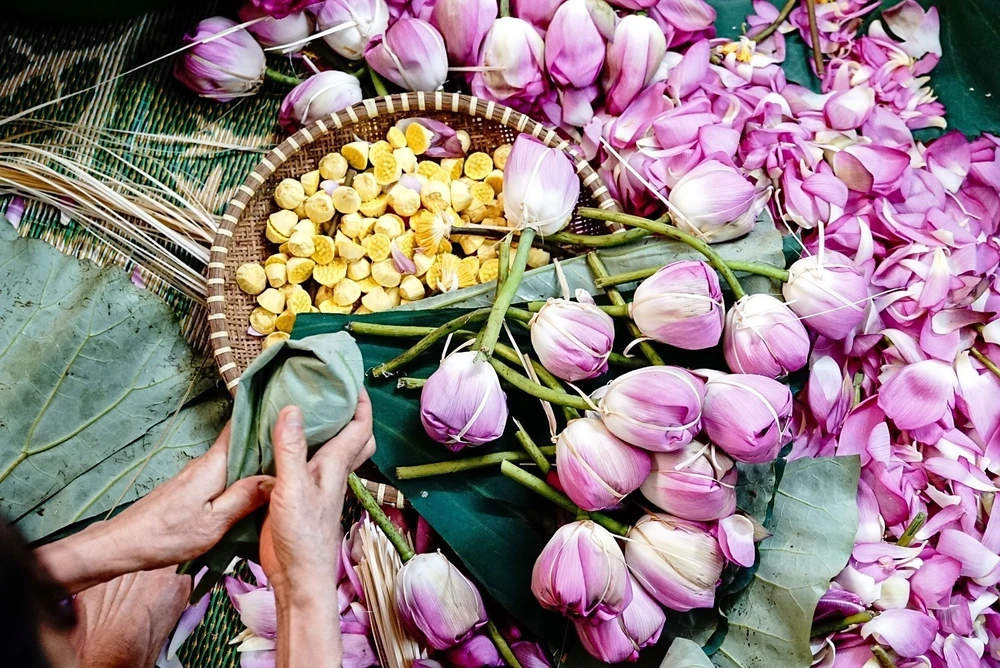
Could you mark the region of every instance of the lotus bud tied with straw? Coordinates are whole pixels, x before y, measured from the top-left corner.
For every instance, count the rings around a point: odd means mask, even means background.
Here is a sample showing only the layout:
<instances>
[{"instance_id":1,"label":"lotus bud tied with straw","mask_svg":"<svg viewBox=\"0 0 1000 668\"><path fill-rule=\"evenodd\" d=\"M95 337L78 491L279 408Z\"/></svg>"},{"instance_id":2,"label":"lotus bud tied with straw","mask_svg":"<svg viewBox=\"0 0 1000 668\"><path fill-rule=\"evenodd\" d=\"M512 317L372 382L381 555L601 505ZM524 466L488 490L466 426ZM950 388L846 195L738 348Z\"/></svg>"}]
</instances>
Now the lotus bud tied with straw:
<instances>
[{"instance_id":1,"label":"lotus bud tied with straw","mask_svg":"<svg viewBox=\"0 0 1000 668\"><path fill-rule=\"evenodd\" d=\"M648 475L651 466L650 455L646 452L630 445L614 436L599 419L582 418L570 421L558 437L556 444L556 463L560 482L569 498L584 510L595 511L616 506L630 493L639 488Z\"/></svg>"},{"instance_id":2,"label":"lotus bud tied with straw","mask_svg":"<svg viewBox=\"0 0 1000 668\"><path fill-rule=\"evenodd\" d=\"M395 591L396 607L405 626L422 634L431 648L445 651L472 636L475 631L487 623L486 611L481 597L475 585L467 578L440 552L416 555L404 564L396 576Z\"/></svg>"},{"instance_id":3,"label":"lotus bud tied with straw","mask_svg":"<svg viewBox=\"0 0 1000 668\"><path fill-rule=\"evenodd\" d=\"M547 81L544 68L544 42L531 24L519 18L501 17L495 21L484 39L477 63L481 71L477 71L472 78L471 89L474 95L508 104L519 102L531 103L547 90Z\"/></svg>"},{"instance_id":4,"label":"lotus bud tied with straw","mask_svg":"<svg viewBox=\"0 0 1000 668\"><path fill-rule=\"evenodd\" d=\"M545 608L575 617L603 620L613 619L619 615L632 600L633 593L624 556L613 534L590 520L568 523L558 529L537 558L532 571L531 590L540 604Z\"/></svg>"},{"instance_id":5,"label":"lotus bud tied with straw","mask_svg":"<svg viewBox=\"0 0 1000 668\"><path fill-rule=\"evenodd\" d=\"M625 548L625 559L632 574L650 595L668 608L682 612L697 608L710 608L714 605L716 584L721 576L724 560L719 544L704 525L676 518L666 514L654 514L641 517L629 533Z\"/></svg>"},{"instance_id":6,"label":"lotus bud tied with straw","mask_svg":"<svg viewBox=\"0 0 1000 668\"><path fill-rule=\"evenodd\" d=\"M758 194L753 186L736 168L717 160L708 160L695 167L681 178L671 189L668 199L675 213L674 222L678 228L701 239L715 243L743 236L753 229L759 209L758 204Z\"/></svg>"},{"instance_id":7,"label":"lotus bud tied with straw","mask_svg":"<svg viewBox=\"0 0 1000 668\"><path fill-rule=\"evenodd\" d=\"M319 32L325 32L323 39L337 54L351 60L361 60L370 41L385 31L389 21L389 11L385 0L325 0L310 6L309 10L315 17L316 27Z\"/></svg>"},{"instance_id":8,"label":"lotus bud tied with straw","mask_svg":"<svg viewBox=\"0 0 1000 668\"><path fill-rule=\"evenodd\" d=\"M365 60L372 69L402 88L413 91L435 91L442 85L447 77L448 59L444 41L440 33L428 22L415 18L397 20L381 35L376 35L369 43L365 50Z\"/></svg>"},{"instance_id":9,"label":"lotus bud tied with straw","mask_svg":"<svg viewBox=\"0 0 1000 668\"><path fill-rule=\"evenodd\" d=\"M825 250L820 254L801 258L790 266L788 281L782 286L782 292L790 309L801 318L807 327L828 338L838 340L845 338L864 320L868 295L868 283L861 269L854 261L838 252Z\"/></svg>"},{"instance_id":10,"label":"lotus bud tied with straw","mask_svg":"<svg viewBox=\"0 0 1000 668\"><path fill-rule=\"evenodd\" d=\"M430 21L439 31L444 38L450 62L457 66L466 66L475 65L484 38L498 16L498 6L496 0L437 0L434 6Z\"/></svg>"},{"instance_id":11,"label":"lotus bud tied with straw","mask_svg":"<svg viewBox=\"0 0 1000 668\"><path fill-rule=\"evenodd\" d=\"M238 24L228 18L214 17L199 22L193 33L184 37L185 44L195 44L175 61L174 76L182 83L200 96L222 102L227 102L237 98L252 95L263 81L266 68L265 54L252 35L243 28L235 29Z\"/></svg>"},{"instance_id":12,"label":"lotus bud tied with straw","mask_svg":"<svg viewBox=\"0 0 1000 668\"><path fill-rule=\"evenodd\" d=\"M530 334L532 346L543 366L558 378L572 382L595 377L607 371L609 358L614 341L614 323L611 317L597 306L586 292L581 291L578 295L580 301L574 302L567 299L550 299L530 321Z\"/></svg>"},{"instance_id":13,"label":"lotus bud tied with straw","mask_svg":"<svg viewBox=\"0 0 1000 668\"><path fill-rule=\"evenodd\" d=\"M421 391L420 404L420 417L425 430L432 439L443 444L451 450L458 451L468 445L478 445L495 440L503 433L508 415L506 396L501 388L496 371L487 361L477 361L475 351L454 352L442 361L440 367L428 378Z\"/></svg>"},{"instance_id":14,"label":"lotus bud tied with straw","mask_svg":"<svg viewBox=\"0 0 1000 668\"><path fill-rule=\"evenodd\" d=\"M263 47L278 47L284 45L293 45L286 48L288 52L296 52L302 49L313 30L311 18L305 11L295 11L281 18L273 18L248 25L247 29ZM248 22L268 15L267 11L257 6L252 0L239 7L238 16L241 22Z\"/></svg>"},{"instance_id":15,"label":"lotus bud tied with straw","mask_svg":"<svg viewBox=\"0 0 1000 668\"><path fill-rule=\"evenodd\" d=\"M723 453L714 451L710 444L692 441L678 451L653 454L651 472L640 488L642 494L657 507L679 518L696 521L713 521L732 515L736 508L735 486L737 481L737 471L732 460Z\"/></svg>"},{"instance_id":16,"label":"lotus bud tied with straw","mask_svg":"<svg viewBox=\"0 0 1000 668\"><path fill-rule=\"evenodd\" d=\"M518 229L531 228L543 236L559 232L569 223L579 196L580 182L571 162L560 150L547 147L527 134L520 134L515 141L504 168L504 183L503 198L505 215L510 225Z\"/></svg>"},{"instance_id":17,"label":"lotus bud tied with straw","mask_svg":"<svg viewBox=\"0 0 1000 668\"><path fill-rule=\"evenodd\" d=\"M724 318L722 292L717 274L707 263L700 261L679 261L665 266L641 283L636 290L629 308L630 315L643 334L661 343L688 350L699 350L717 345L722 334Z\"/></svg>"},{"instance_id":18,"label":"lotus bud tied with straw","mask_svg":"<svg viewBox=\"0 0 1000 668\"><path fill-rule=\"evenodd\" d=\"M637 661L640 656L640 650L657 642L664 628L666 617L660 605L650 596L636 579L630 575L632 594L632 600L618 618L607 620L585 619L573 621L578 637L586 651L602 662L613 664Z\"/></svg>"},{"instance_id":19,"label":"lotus bud tied with straw","mask_svg":"<svg viewBox=\"0 0 1000 668\"><path fill-rule=\"evenodd\" d=\"M773 379L753 374L724 374L714 371L705 383L705 401L702 416L703 427L709 439L737 461L752 463L768 462L776 458L781 448L789 438L788 425L792 412L792 394L787 386Z\"/></svg>"},{"instance_id":20,"label":"lotus bud tied with straw","mask_svg":"<svg viewBox=\"0 0 1000 668\"><path fill-rule=\"evenodd\" d=\"M684 369L668 366L655 366L631 371L610 382L600 401L600 412L605 425L611 433L629 444L648 450L666 452L681 448L699 432L704 391L703 383Z\"/></svg>"},{"instance_id":21,"label":"lotus bud tied with straw","mask_svg":"<svg viewBox=\"0 0 1000 668\"><path fill-rule=\"evenodd\" d=\"M808 359L810 345L808 333L798 318L785 303L768 294L753 294L741 298L727 313L723 344L724 357L730 369L735 372L757 374L774 378L788 374L805 366Z\"/></svg>"},{"instance_id":22,"label":"lotus bud tied with straw","mask_svg":"<svg viewBox=\"0 0 1000 668\"><path fill-rule=\"evenodd\" d=\"M662 31L650 17L629 14L619 21L607 46L606 59L602 84L606 94L608 112L613 115L621 115L632 101L652 80L660 66L666 52L666 40Z\"/></svg>"},{"instance_id":23,"label":"lotus bud tied with straw","mask_svg":"<svg viewBox=\"0 0 1000 668\"><path fill-rule=\"evenodd\" d=\"M362 101L362 92L358 78L340 71L324 71L316 74L292 89L286 96L282 103L279 114L279 124L285 129L290 132Z\"/></svg>"}]
</instances>

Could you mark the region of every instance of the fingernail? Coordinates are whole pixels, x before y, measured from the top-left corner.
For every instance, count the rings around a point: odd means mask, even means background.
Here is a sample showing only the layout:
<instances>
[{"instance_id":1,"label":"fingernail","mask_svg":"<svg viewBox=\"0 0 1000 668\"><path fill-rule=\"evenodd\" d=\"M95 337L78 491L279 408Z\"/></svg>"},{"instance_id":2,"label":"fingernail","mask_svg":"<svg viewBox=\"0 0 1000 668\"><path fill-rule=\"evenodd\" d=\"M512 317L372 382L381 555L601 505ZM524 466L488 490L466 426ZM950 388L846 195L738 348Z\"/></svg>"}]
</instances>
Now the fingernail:
<instances>
[{"instance_id":1,"label":"fingernail","mask_svg":"<svg viewBox=\"0 0 1000 668\"><path fill-rule=\"evenodd\" d=\"M299 407L294 405L285 409L286 411L286 427L293 435L297 435L304 430L303 419L303 413Z\"/></svg>"},{"instance_id":2,"label":"fingernail","mask_svg":"<svg viewBox=\"0 0 1000 668\"><path fill-rule=\"evenodd\" d=\"M268 478L259 482L259 487L260 491L264 493L269 495L273 490L277 481L273 478Z\"/></svg>"}]
</instances>

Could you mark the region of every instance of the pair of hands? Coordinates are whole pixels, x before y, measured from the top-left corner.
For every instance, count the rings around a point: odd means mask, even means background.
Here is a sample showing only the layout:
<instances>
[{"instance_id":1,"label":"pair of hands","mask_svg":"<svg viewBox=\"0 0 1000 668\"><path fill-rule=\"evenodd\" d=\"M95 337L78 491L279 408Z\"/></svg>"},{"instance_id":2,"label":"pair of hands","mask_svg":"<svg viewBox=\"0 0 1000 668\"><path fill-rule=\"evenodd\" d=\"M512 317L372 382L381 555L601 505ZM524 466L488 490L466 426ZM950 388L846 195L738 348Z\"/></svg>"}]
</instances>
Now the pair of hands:
<instances>
[{"instance_id":1,"label":"pair of hands","mask_svg":"<svg viewBox=\"0 0 1000 668\"><path fill-rule=\"evenodd\" d=\"M72 593L88 590L77 599L85 623L121 611L120 620L134 626L137 619L147 620L148 645L158 651L190 592L190 577L174 575L174 565L198 557L214 546L235 523L269 501L270 507L261 535L261 562L274 588L280 612L288 617L327 616L332 609L332 628L336 629L336 576L340 547L340 518L348 474L374 453L370 399L363 390L354 419L333 439L322 446L308 462L301 410L289 406L280 413L274 429L276 476L251 476L226 487L229 425L206 454L190 462L179 474L109 521L98 523L71 537L39 548L37 554L50 573ZM173 616L164 627L152 611L154 603ZM130 595L132 601L147 601L148 615L139 614L132 608L143 603L126 603ZM152 637L154 626L163 626L158 646Z\"/></svg>"}]
</instances>

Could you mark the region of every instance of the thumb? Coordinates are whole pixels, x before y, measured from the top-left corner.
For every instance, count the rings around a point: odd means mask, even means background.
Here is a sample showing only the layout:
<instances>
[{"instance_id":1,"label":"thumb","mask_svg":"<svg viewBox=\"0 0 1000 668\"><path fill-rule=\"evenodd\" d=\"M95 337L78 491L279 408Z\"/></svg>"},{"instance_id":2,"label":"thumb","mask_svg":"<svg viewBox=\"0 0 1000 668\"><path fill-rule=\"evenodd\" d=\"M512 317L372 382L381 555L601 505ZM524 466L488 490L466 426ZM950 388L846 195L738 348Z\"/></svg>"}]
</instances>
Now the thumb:
<instances>
[{"instance_id":1,"label":"thumb","mask_svg":"<svg viewBox=\"0 0 1000 668\"><path fill-rule=\"evenodd\" d=\"M212 509L230 525L267 503L276 481L272 476L259 475L241 479L235 482L220 495L212 501Z\"/></svg>"},{"instance_id":2,"label":"thumb","mask_svg":"<svg viewBox=\"0 0 1000 668\"><path fill-rule=\"evenodd\" d=\"M303 412L296 406L290 405L285 407L280 411L273 428L273 451L276 473L280 478L301 481L307 477L307 452L308 448L304 428Z\"/></svg>"}]
</instances>

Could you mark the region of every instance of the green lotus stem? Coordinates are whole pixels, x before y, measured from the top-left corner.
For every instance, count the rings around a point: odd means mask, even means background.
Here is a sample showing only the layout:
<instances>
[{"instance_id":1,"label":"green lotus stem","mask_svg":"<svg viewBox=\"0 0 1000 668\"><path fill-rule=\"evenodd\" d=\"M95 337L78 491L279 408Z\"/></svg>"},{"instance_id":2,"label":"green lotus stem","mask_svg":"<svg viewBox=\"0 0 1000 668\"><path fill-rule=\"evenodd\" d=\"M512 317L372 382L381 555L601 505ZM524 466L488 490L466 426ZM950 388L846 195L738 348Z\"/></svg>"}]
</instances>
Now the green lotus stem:
<instances>
[{"instance_id":1,"label":"green lotus stem","mask_svg":"<svg viewBox=\"0 0 1000 668\"><path fill-rule=\"evenodd\" d=\"M413 326L378 324L360 321L352 321L347 323L347 330L353 333L391 338L417 338L422 337L434 332L436 328L423 326Z\"/></svg>"},{"instance_id":2,"label":"green lotus stem","mask_svg":"<svg viewBox=\"0 0 1000 668\"><path fill-rule=\"evenodd\" d=\"M879 645L874 645L870 648L872 653L882 668L897 668L897 665L895 661L883 647Z\"/></svg>"},{"instance_id":3,"label":"green lotus stem","mask_svg":"<svg viewBox=\"0 0 1000 668\"><path fill-rule=\"evenodd\" d=\"M852 406L857 406L862 400L862 385L866 375L862 372L854 374L853 382L854 400Z\"/></svg>"},{"instance_id":4,"label":"green lotus stem","mask_svg":"<svg viewBox=\"0 0 1000 668\"><path fill-rule=\"evenodd\" d=\"M593 208L581 207L578 211L579 215L585 218L615 222L632 227L640 228L684 243L701 253L707 258L709 262L720 274L730 287L736 299L740 299L746 294L734 273L719 254L707 243L685 232L674 226L658 221L653 221L636 216Z\"/></svg>"},{"instance_id":5,"label":"green lotus stem","mask_svg":"<svg viewBox=\"0 0 1000 668\"><path fill-rule=\"evenodd\" d=\"M565 392L565 389L560 381L540 363L526 354L525 356L542 384L553 390L560 392ZM503 344L497 343L494 350L495 355L519 366L524 366L516 350ZM579 418L580 414L573 408L568 406L562 405L560 407L567 422L573 419Z\"/></svg>"},{"instance_id":6,"label":"green lotus stem","mask_svg":"<svg viewBox=\"0 0 1000 668\"><path fill-rule=\"evenodd\" d=\"M927 517L924 512L918 512L897 541L897 545L904 547L908 547L912 542L919 531L924 525Z\"/></svg>"},{"instance_id":7,"label":"green lotus stem","mask_svg":"<svg viewBox=\"0 0 1000 668\"><path fill-rule=\"evenodd\" d=\"M857 624L863 624L873 619L876 615L872 612L864 611L844 618L833 620L829 620L813 626L811 633L811 637L824 636L836 632L845 630Z\"/></svg>"},{"instance_id":8,"label":"green lotus stem","mask_svg":"<svg viewBox=\"0 0 1000 668\"><path fill-rule=\"evenodd\" d=\"M819 36L818 25L816 14L815 0L806 0L807 13L808 17L810 36L810 41L812 45L813 57L817 76L822 79L824 75L824 65L822 49Z\"/></svg>"},{"instance_id":9,"label":"green lotus stem","mask_svg":"<svg viewBox=\"0 0 1000 668\"><path fill-rule=\"evenodd\" d=\"M551 470L551 465L546 457L537 445L519 423L518 430L515 435L518 441L534 462L538 467L542 474L545 475Z\"/></svg>"},{"instance_id":10,"label":"green lotus stem","mask_svg":"<svg viewBox=\"0 0 1000 668\"><path fill-rule=\"evenodd\" d=\"M499 17L510 17L510 0L499 0Z\"/></svg>"},{"instance_id":11,"label":"green lotus stem","mask_svg":"<svg viewBox=\"0 0 1000 668\"><path fill-rule=\"evenodd\" d=\"M502 451L478 456L411 466L396 467L395 471L396 479L405 480L429 477L492 467L500 464L504 461L525 462L532 462L531 456L527 453L522 451ZM555 456L555 446L544 446L539 449L544 455Z\"/></svg>"},{"instance_id":12,"label":"green lotus stem","mask_svg":"<svg viewBox=\"0 0 1000 668\"><path fill-rule=\"evenodd\" d=\"M356 474L352 472L348 477L348 485L361 504L373 520L383 532L393 545L404 563L414 556L414 552L405 539L396 528Z\"/></svg>"},{"instance_id":13,"label":"green lotus stem","mask_svg":"<svg viewBox=\"0 0 1000 668\"><path fill-rule=\"evenodd\" d=\"M421 389L424 385L427 379L422 378L402 377L397 380L397 389L403 389L412 390Z\"/></svg>"},{"instance_id":14,"label":"green lotus stem","mask_svg":"<svg viewBox=\"0 0 1000 668\"><path fill-rule=\"evenodd\" d=\"M788 17L799 0L787 0L776 19L762 31L750 37L753 41L759 43L765 40L773 34Z\"/></svg>"},{"instance_id":15,"label":"green lotus stem","mask_svg":"<svg viewBox=\"0 0 1000 668\"><path fill-rule=\"evenodd\" d=\"M606 268L595 251L587 254L587 262L596 279L609 276ZM639 345L639 349L652 365L665 365L664 361L648 341L642 341ZM623 307L626 303L620 292L616 289L608 287L604 291L612 303ZM628 328L633 337L637 339L645 337L635 323L629 320Z\"/></svg>"},{"instance_id":16,"label":"green lotus stem","mask_svg":"<svg viewBox=\"0 0 1000 668\"><path fill-rule=\"evenodd\" d=\"M631 229L610 234L598 235L579 234L568 232L561 232L546 236L543 240L535 239L532 245L539 246L559 244L593 248L611 248L629 244L649 236L649 231L637 229ZM517 230L509 230L490 227L470 226L453 226L450 231L454 235L469 235L499 237L519 234Z\"/></svg>"},{"instance_id":17,"label":"green lotus stem","mask_svg":"<svg viewBox=\"0 0 1000 668\"><path fill-rule=\"evenodd\" d=\"M628 305L599 305L597 307L609 315L615 317L628 317ZM528 303L528 310L533 313L540 311L545 306L547 302L543 301L534 301Z\"/></svg>"},{"instance_id":18,"label":"green lotus stem","mask_svg":"<svg viewBox=\"0 0 1000 668\"><path fill-rule=\"evenodd\" d=\"M987 356L980 351L974 348L970 348L970 353L988 369L1000 378L1000 368Z\"/></svg>"},{"instance_id":19,"label":"green lotus stem","mask_svg":"<svg viewBox=\"0 0 1000 668\"><path fill-rule=\"evenodd\" d=\"M489 356L488 360L497 372L499 376L521 391L544 401L562 406L567 406L580 410L590 409L588 403L581 397L548 388L535 382L497 360Z\"/></svg>"},{"instance_id":20,"label":"green lotus stem","mask_svg":"<svg viewBox=\"0 0 1000 668\"><path fill-rule=\"evenodd\" d=\"M488 621L486 627L487 633L490 638L496 647L500 656L502 657L506 664L512 668L521 668L520 664L505 640L495 625L492 621Z\"/></svg>"},{"instance_id":21,"label":"green lotus stem","mask_svg":"<svg viewBox=\"0 0 1000 668\"><path fill-rule=\"evenodd\" d=\"M379 96L388 96L389 92L386 87L384 82L374 69L368 66L368 72L374 88L376 92Z\"/></svg>"},{"instance_id":22,"label":"green lotus stem","mask_svg":"<svg viewBox=\"0 0 1000 668\"><path fill-rule=\"evenodd\" d=\"M507 309L506 316L513 319L526 323L530 321L533 315L533 313L529 310L525 310L511 307Z\"/></svg>"},{"instance_id":23,"label":"green lotus stem","mask_svg":"<svg viewBox=\"0 0 1000 668\"><path fill-rule=\"evenodd\" d=\"M511 249L509 237L501 243L498 250L498 268L497 291L499 296L500 287L506 282L510 266L510 251Z\"/></svg>"},{"instance_id":24,"label":"green lotus stem","mask_svg":"<svg viewBox=\"0 0 1000 668\"><path fill-rule=\"evenodd\" d=\"M505 314L510 307L522 278L535 232L532 228L525 228L522 232L513 264L507 277L498 290L495 302L486 324L481 332L477 341L477 347L479 351L478 360L484 360L490 357L500 334Z\"/></svg>"},{"instance_id":25,"label":"green lotus stem","mask_svg":"<svg viewBox=\"0 0 1000 668\"><path fill-rule=\"evenodd\" d=\"M436 328L419 341L412 347L395 358L374 368L372 372L373 376L378 377L388 376L401 367L410 362L441 339L454 332L461 329L467 324L488 318L491 313L490 308L482 308L465 314L446 323ZM356 322L348 322L347 329L352 332L364 333L366 323Z\"/></svg>"},{"instance_id":26,"label":"green lotus stem","mask_svg":"<svg viewBox=\"0 0 1000 668\"><path fill-rule=\"evenodd\" d=\"M787 282L789 275L788 271L765 263L734 261L727 260L726 263L731 270L765 276L780 282ZM644 280L657 272L661 267L652 267L643 269L611 275L605 278L598 278L594 280L596 287L601 288Z\"/></svg>"},{"instance_id":27,"label":"green lotus stem","mask_svg":"<svg viewBox=\"0 0 1000 668\"><path fill-rule=\"evenodd\" d=\"M568 496L557 490L543 480L527 472L508 460L501 462L501 473L571 513L577 516L583 515L618 536L627 536L630 526L601 513L584 511L571 501Z\"/></svg>"},{"instance_id":28,"label":"green lotus stem","mask_svg":"<svg viewBox=\"0 0 1000 668\"><path fill-rule=\"evenodd\" d=\"M265 78L280 84L291 86L296 86L302 83L302 80L292 75L287 75L270 68L265 68Z\"/></svg>"}]
</instances>

